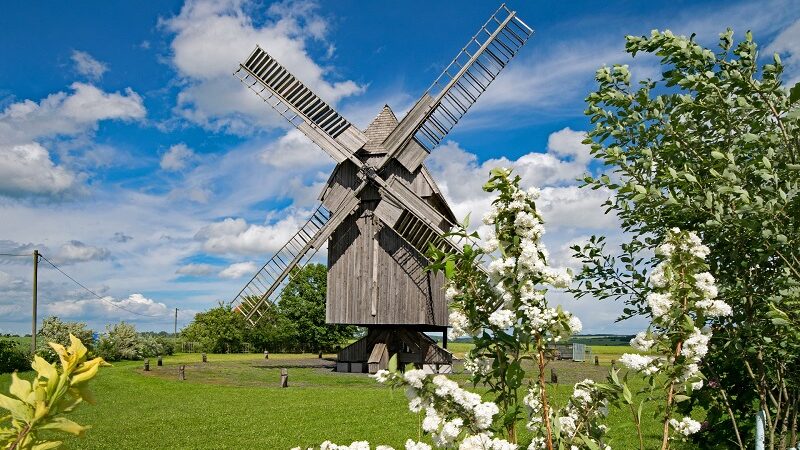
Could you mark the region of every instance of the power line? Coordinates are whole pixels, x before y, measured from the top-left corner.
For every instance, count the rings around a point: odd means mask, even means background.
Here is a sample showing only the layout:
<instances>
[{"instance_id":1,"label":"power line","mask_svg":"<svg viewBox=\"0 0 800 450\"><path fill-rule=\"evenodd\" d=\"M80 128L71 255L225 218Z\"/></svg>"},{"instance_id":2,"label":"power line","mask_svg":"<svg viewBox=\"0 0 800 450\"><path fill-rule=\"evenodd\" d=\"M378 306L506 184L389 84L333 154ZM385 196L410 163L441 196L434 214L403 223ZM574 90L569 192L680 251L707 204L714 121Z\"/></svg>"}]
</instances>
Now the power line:
<instances>
[{"instance_id":1,"label":"power line","mask_svg":"<svg viewBox=\"0 0 800 450\"><path fill-rule=\"evenodd\" d=\"M16 254L0 253L0 256L17 257L29 257L33 254Z\"/></svg>"},{"instance_id":2,"label":"power line","mask_svg":"<svg viewBox=\"0 0 800 450\"><path fill-rule=\"evenodd\" d=\"M95 297L100 300L114 307L132 314L145 317L152 317L157 318L164 317L167 315L155 315L145 314L133 311L125 308L114 303L99 295L66 273L60 268L53 263L40 253L40 257L62 274L69 279Z\"/></svg>"}]
</instances>

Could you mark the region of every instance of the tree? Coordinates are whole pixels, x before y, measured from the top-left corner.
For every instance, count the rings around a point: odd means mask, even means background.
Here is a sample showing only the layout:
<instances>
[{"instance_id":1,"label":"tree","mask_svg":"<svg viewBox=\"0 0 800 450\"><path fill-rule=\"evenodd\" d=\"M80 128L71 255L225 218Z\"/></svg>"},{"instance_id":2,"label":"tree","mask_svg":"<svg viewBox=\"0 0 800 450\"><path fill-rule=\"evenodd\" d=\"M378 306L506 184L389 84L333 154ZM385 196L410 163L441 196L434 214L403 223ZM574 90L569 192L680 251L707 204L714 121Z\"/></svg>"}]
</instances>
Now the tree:
<instances>
[{"instance_id":1,"label":"tree","mask_svg":"<svg viewBox=\"0 0 800 450\"><path fill-rule=\"evenodd\" d=\"M143 357L143 343L141 338L133 325L123 321L117 324L106 326L106 334L101 337L97 347L97 353L106 360L110 361L127 360L135 360Z\"/></svg>"},{"instance_id":2,"label":"tree","mask_svg":"<svg viewBox=\"0 0 800 450\"><path fill-rule=\"evenodd\" d=\"M327 289L327 268L321 264L309 264L293 271L288 282L281 295L278 305L280 314L293 324L296 330L295 341L297 348L303 351L329 351L344 343L354 335L357 327L344 325L328 325L325 321L325 301Z\"/></svg>"},{"instance_id":3,"label":"tree","mask_svg":"<svg viewBox=\"0 0 800 450\"><path fill-rule=\"evenodd\" d=\"M89 329L86 323L80 322L65 322L55 316L50 316L43 319L42 324L37 334L37 349L36 353L50 362L56 361L58 356L49 344L51 342L66 346L70 345L70 333L76 337L91 351L94 345L93 331Z\"/></svg>"},{"instance_id":4,"label":"tree","mask_svg":"<svg viewBox=\"0 0 800 450\"><path fill-rule=\"evenodd\" d=\"M185 339L199 342L203 350L214 353L224 353L230 351L236 351L241 347L245 334L245 324L244 317L238 312L232 309L230 305L220 302L219 306L202 313L197 313L192 321L181 333Z\"/></svg>"},{"instance_id":5,"label":"tree","mask_svg":"<svg viewBox=\"0 0 800 450\"><path fill-rule=\"evenodd\" d=\"M711 325L715 330L703 371L709 375L711 387L697 397L708 413L709 429L697 436L710 442L728 442L743 449L754 433L752 418L758 409L766 413L768 448L784 448L795 441L800 391L800 344L797 333L788 333L786 327L798 318L800 271L800 84L787 91L781 81L783 67L777 54L770 63L759 68L757 47L750 34L734 46L732 30L721 34L717 53L685 37L657 31L648 37L626 37L626 51L632 55L651 53L661 57L663 72L660 79L642 81L634 88L627 66L604 67L597 72L598 89L587 97L587 114L595 125L588 138L592 154L609 168L601 177L585 177L585 188L607 189L613 194L605 206L619 218L629 238L618 250L608 248L603 237L594 237L585 245L572 248L585 265L575 295L618 299L627 303L622 319L638 315L653 315L645 299L651 290L644 281L655 261L653 250L673 226L697 232L711 250L710 271L718 282L720 299L732 306L732 315L715 318Z\"/></svg>"}]
</instances>

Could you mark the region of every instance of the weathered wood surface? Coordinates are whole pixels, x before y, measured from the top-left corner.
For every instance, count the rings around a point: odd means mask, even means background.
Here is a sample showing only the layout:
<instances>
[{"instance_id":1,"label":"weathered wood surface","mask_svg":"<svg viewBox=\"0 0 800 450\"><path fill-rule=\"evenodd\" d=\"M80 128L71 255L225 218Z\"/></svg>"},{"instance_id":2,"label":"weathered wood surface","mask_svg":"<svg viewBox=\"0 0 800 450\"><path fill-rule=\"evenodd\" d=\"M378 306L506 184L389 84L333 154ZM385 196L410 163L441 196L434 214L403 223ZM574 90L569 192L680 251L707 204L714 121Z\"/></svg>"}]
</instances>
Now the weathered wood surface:
<instances>
[{"instance_id":1,"label":"weathered wood surface","mask_svg":"<svg viewBox=\"0 0 800 450\"><path fill-rule=\"evenodd\" d=\"M287 388L288 386L288 369L284 368L280 368L280 387L283 388Z\"/></svg>"}]
</instances>

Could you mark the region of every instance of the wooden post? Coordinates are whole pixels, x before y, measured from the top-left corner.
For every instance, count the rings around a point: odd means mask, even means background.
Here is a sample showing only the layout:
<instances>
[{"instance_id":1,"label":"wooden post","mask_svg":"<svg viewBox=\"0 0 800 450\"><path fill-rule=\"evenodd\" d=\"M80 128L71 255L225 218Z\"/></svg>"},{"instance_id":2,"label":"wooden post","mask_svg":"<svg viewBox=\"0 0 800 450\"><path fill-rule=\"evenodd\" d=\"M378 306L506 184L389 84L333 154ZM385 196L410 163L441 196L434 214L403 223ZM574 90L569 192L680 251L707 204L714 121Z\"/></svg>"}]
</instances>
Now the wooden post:
<instances>
[{"instance_id":1,"label":"wooden post","mask_svg":"<svg viewBox=\"0 0 800 450\"><path fill-rule=\"evenodd\" d=\"M264 352L264 359L269 359L269 353L266 349Z\"/></svg>"},{"instance_id":2,"label":"wooden post","mask_svg":"<svg viewBox=\"0 0 800 450\"><path fill-rule=\"evenodd\" d=\"M205 363L207 362L207 357L206 353L202 353L202 362Z\"/></svg>"},{"instance_id":3,"label":"wooden post","mask_svg":"<svg viewBox=\"0 0 800 450\"><path fill-rule=\"evenodd\" d=\"M558 377L555 369L553 368L551 368L551 383L556 384L558 384Z\"/></svg>"},{"instance_id":4,"label":"wooden post","mask_svg":"<svg viewBox=\"0 0 800 450\"><path fill-rule=\"evenodd\" d=\"M612 369L616 368L616 360L612 359L611 361L611 365Z\"/></svg>"},{"instance_id":5,"label":"wooden post","mask_svg":"<svg viewBox=\"0 0 800 450\"><path fill-rule=\"evenodd\" d=\"M149 359L144 359L144 371L150 371L150 364Z\"/></svg>"},{"instance_id":6,"label":"wooden post","mask_svg":"<svg viewBox=\"0 0 800 450\"><path fill-rule=\"evenodd\" d=\"M159 356L157 360L157 366L163 366L163 361L162 356Z\"/></svg>"},{"instance_id":7,"label":"wooden post","mask_svg":"<svg viewBox=\"0 0 800 450\"><path fill-rule=\"evenodd\" d=\"M31 354L36 354L36 336L37 332L36 328L37 324L37 311L38 291L37 293L38 285L38 268L39 254L38 250L33 250L33 268L32 291L32 324L31 347Z\"/></svg>"},{"instance_id":8,"label":"wooden post","mask_svg":"<svg viewBox=\"0 0 800 450\"><path fill-rule=\"evenodd\" d=\"M288 386L288 369L284 368L280 368L280 387L283 388L287 388Z\"/></svg>"},{"instance_id":9,"label":"wooden post","mask_svg":"<svg viewBox=\"0 0 800 450\"><path fill-rule=\"evenodd\" d=\"M599 366L599 357L596 355L595 354L594 360L594 364L595 366Z\"/></svg>"},{"instance_id":10,"label":"wooden post","mask_svg":"<svg viewBox=\"0 0 800 450\"><path fill-rule=\"evenodd\" d=\"M179 370L178 379L182 381L186 379L185 376L185 365L181 365L180 367L179 365Z\"/></svg>"},{"instance_id":11,"label":"wooden post","mask_svg":"<svg viewBox=\"0 0 800 450\"><path fill-rule=\"evenodd\" d=\"M323 353L324 352L320 351L318 357L320 359L324 358L323 357Z\"/></svg>"}]
</instances>

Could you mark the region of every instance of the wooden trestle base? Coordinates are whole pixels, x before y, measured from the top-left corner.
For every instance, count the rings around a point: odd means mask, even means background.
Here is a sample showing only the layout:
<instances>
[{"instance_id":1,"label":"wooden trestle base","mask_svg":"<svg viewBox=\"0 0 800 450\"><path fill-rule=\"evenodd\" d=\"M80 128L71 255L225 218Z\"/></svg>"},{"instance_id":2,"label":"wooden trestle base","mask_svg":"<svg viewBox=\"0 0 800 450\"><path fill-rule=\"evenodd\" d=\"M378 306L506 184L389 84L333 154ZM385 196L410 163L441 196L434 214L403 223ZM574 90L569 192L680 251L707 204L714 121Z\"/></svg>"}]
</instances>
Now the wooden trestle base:
<instances>
[{"instance_id":1,"label":"wooden trestle base","mask_svg":"<svg viewBox=\"0 0 800 450\"><path fill-rule=\"evenodd\" d=\"M407 364L413 364L415 368L422 369L430 373L450 373L452 369L453 356L449 351L439 346L437 342L422 332L409 327L395 326L369 327L367 335L338 352L336 371L341 372L368 373L373 374L382 369L388 369L391 356L397 355L397 369L403 371Z\"/></svg>"}]
</instances>

